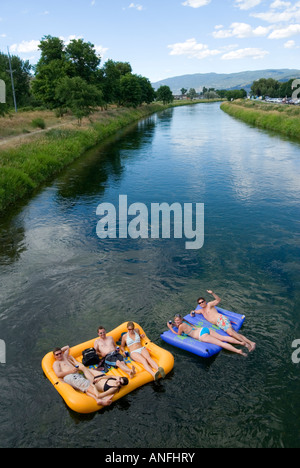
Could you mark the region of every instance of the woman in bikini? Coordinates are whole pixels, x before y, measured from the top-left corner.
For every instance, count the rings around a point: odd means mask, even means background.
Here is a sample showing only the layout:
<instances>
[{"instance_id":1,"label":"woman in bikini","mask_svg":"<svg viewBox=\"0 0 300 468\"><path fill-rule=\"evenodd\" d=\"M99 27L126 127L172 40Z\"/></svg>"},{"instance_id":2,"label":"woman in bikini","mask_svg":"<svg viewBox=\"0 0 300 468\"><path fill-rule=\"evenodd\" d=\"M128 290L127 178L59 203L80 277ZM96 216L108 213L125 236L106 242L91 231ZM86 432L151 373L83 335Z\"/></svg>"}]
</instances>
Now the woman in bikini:
<instances>
[{"instance_id":1,"label":"woman in bikini","mask_svg":"<svg viewBox=\"0 0 300 468\"><path fill-rule=\"evenodd\" d=\"M100 394L104 396L113 395L118 392L119 392L122 387L128 385L129 381L127 377L113 377L108 375L102 374L98 374L97 376L94 372L94 378L93 383L97 389L98 390L103 393Z\"/></svg>"},{"instance_id":2,"label":"woman in bikini","mask_svg":"<svg viewBox=\"0 0 300 468\"><path fill-rule=\"evenodd\" d=\"M244 356L248 356L241 350L237 349L229 343L241 345L241 342L231 337L223 336L212 330L205 327L197 328L186 322L185 322L180 314L177 314L174 318L175 325L178 329L177 333L173 328L173 324L167 323L168 327L173 333L178 335L185 334L192 338L200 341L217 345L229 351L231 351Z\"/></svg>"},{"instance_id":3,"label":"woman in bikini","mask_svg":"<svg viewBox=\"0 0 300 468\"><path fill-rule=\"evenodd\" d=\"M141 363L147 372L148 372L153 376L154 380L158 380L159 376L163 378L165 377L165 372L163 368L158 366L156 362L152 359L146 347L141 345L141 340L145 336L140 334L140 330L134 327L133 322L127 322L127 328L128 332L123 336L120 348L124 353L126 344L129 349L130 353L130 357L135 361Z\"/></svg>"}]
</instances>

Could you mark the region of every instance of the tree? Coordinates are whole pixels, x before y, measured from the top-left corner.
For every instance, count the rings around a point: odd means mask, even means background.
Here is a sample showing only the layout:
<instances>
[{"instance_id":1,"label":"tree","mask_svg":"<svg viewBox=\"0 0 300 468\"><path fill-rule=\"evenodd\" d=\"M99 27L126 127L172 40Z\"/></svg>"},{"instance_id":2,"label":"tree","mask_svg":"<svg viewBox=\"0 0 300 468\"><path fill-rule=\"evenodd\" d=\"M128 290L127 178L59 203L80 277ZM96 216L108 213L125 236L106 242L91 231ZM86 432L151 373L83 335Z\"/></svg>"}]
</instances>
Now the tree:
<instances>
[{"instance_id":1,"label":"tree","mask_svg":"<svg viewBox=\"0 0 300 468\"><path fill-rule=\"evenodd\" d=\"M57 102L56 95L56 89L59 83L63 78L67 77L68 64L65 60L54 59L50 62L42 65L38 64L37 68L38 68L35 79L33 80L32 87L33 92L38 101L42 102L45 105L51 109L58 107L59 103Z\"/></svg>"},{"instance_id":2,"label":"tree","mask_svg":"<svg viewBox=\"0 0 300 468\"><path fill-rule=\"evenodd\" d=\"M287 82L283 83L280 84L279 95L278 97L284 98L286 97L290 98L292 96L293 92L292 86L294 79L292 79Z\"/></svg>"},{"instance_id":3,"label":"tree","mask_svg":"<svg viewBox=\"0 0 300 468\"><path fill-rule=\"evenodd\" d=\"M85 42L81 39L73 39L67 46L65 50L66 58L70 65L69 75L73 76L77 76L82 78L89 83L95 84L97 82L98 74L101 58L96 52L94 48L94 45L89 42Z\"/></svg>"},{"instance_id":4,"label":"tree","mask_svg":"<svg viewBox=\"0 0 300 468\"><path fill-rule=\"evenodd\" d=\"M64 42L60 39L49 35L43 37L38 47L41 51L41 57L35 68L35 78L32 84L32 90L35 96L38 100L49 108L53 108L57 107L57 102L55 96L55 91L59 81L70 74L70 65L68 62L64 48Z\"/></svg>"},{"instance_id":5,"label":"tree","mask_svg":"<svg viewBox=\"0 0 300 468\"><path fill-rule=\"evenodd\" d=\"M180 89L182 96L186 94L188 90L185 88L181 88L181 91Z\"/></svg>"},{"instance_id":6,"label":"tree","mask_svg":"<svg viewBox=\"0 0 300 468\"><path fill-rule=\"evenodd\" d=\"M280 83L277 81L271 78L265 79L266 78L261 78L253 83L251 90L252 95L261 96L268 96L273 98L278 97L280 87Z\"/></svg>"},{"instance_id":7,"label":"tree","mask_svg":"<svg viewBox=\"0 0 300 468\"><path fill-rule=\"evenodd\" d=\"M102 71L103 75L102 82L103 98L106 103L120 103L120 81L121 77L131 73L132 71L131 65L127 62L114 62L113 60L109 60L105 62Z\"/></svg>"},{"instance_id":8,"label":"tree","mask_svg":"<svg viewBox=\"0 0 300 468\"><path fill-rule=\"evenodd\" d=\"M148 78L140 76L139 77L139 83L141 88L142 94L141 99L141 103L144 103L149 104L154 101L155 97L155 91L150 82Z\"/></svg>"},{"instance_id":9,"label":"tree","mask_svg":"<svg viewBox=\"0 0 300 468\"><path fill-rule=\"evenodd\" d=\"M54 60L65 60L64 42L60 38L51 36L52 35L47 35L42 38L38 47L41 51L41 56L38 65L40 67L48 64Z\"/></svg>"},{"instance_id":10,"label":"tree","mask_svg":"<svg viewBox=\"0 0 300 468\"><path fill-rule=\"evenodd\" d=\"M12 55L11 58L11 62L13 73L14 85L17 102L18 106L24 106L30 104L30 81L32 76L30 72L32 68L28 61L21 60L18 56ZM0 53L0 79L4 81L6 85L6 104L8 108L13 106L13 96L12 91L11 80L10 76L8 72L9 68L9 64L8 55Z\"/></svg>"},{"instance_id":11,"label":"tree","mask_svg":"<svg viewBox=\"0 0 300 468\"><path fill-rule=\"evenodd\" d=\"M230 90L226 92L226 97L228 101L231 101L237 99L242 99L246 97L247 97L247 92L243 89L239 89L241 90Z\"/></svg>"},{"instance_id":12,"label":"tree","mask_svg":"<svg viewBox=\"0 0 300 468\"><path fill-rule=\"evenodd\" d=\"M64 107L70 109L72 113L76 116L80 124L83 117L87 117L95 111L98 106L102 105L103 101L102 97L102 93L95 85L91 85L81 78L77 77L70 78L65 76L58 84L56 89L55 96L61 107Z\"/></svg>"},{"instance_id":13,"label":"tree","mask_svg":"<svg viewBox=\"0 0 300 468\"><path fill-rule=\"evenodd\" d=\"M141 85L140 87L139 78L135 75L129 73L120 78L120 100L123 105L136 107L141 104L142 94Z\"/></svg>"},{"instance_id":14,"label":"tree","mask_svg":"<svg viewBox=\"0 0 300 468\"><path fill-rule=\"evenodd\" d=\"M171 90L168 85L163 85L159 87L156 93L156 99L163 102L163 104L165 104L173 102L173 95Z\"/></svg>"},{"instance_id":15,"label":"tree","mask_svg":"<svg viewBox=\"0 0 300 468\"><path fill-rule=\"evenodd\" d=\"M194 88L190 88L190 89L187 94L187 95L190 99L194 99L196 95L196 90Z\"/></svg>"}]
</instances>

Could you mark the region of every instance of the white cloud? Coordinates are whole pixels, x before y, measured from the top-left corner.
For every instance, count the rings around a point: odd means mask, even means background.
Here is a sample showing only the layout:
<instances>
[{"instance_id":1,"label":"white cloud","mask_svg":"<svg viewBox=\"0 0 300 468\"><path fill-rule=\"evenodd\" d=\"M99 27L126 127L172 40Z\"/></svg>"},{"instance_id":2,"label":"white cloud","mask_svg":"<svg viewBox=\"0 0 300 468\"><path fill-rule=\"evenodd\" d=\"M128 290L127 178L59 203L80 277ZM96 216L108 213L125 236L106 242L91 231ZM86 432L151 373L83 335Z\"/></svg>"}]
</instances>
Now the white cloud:
<instances>
[{"instance_id":1,"label":"white cloud","mask_svg":"<svg viewBox=\"0 0 300 468\"><path fill-rule=\"evenodd\" d=\"M294 40L290 40L288 41L284 44L284 48L288 49L292 49L296 48L296 45Z\"/></svg>"},{"instance_id":2,"label":"white cloud","mask_svg":"<svg viewBox=\"0 0 300 468\"><path fill-rule=\"evenodd\" d=\"M222 60L238 60L247 58L258 59L263 59L267 54L268 56L269 52L261 49L259 48L247 48L243 49L240 49L227 53L222 56Z\"/></svg>"},{"instance_id":3,"label":"white cloud","mask_svg":"<svg viewBox=\"0 0 300 468\"><path fill-rule=\"evenodd\" d=\"M181 4L184 6L188 6L193 8L197 8L202 7L207 5L212 1L210 0L187 0L183 3Z\"/></svg>"},{"instance_id":4,"label":"white cloud","mask_svg":"<svg viewBox=\"0 0 300 468\"><path fill-rule=\"evenodd\" d=\"M138 10L138 11L142 11L144 8L142 5L138 4L131 3L129 6L129 8L134 8Z\"/></svg>"},{"instance_id":5,"label":"white cloud","mask_svg":"<svg viewBox=\"0 0 300 468\"><path fill-rule=\"evenodd\" d=\"M171 49L170 55L185 55L191 58L203 59L208 57L217 55L221 53L221 51L217 49L211 49L205 44L197 43L196 39L192 38L193 39L189 39L182 43L176 43L168 46L169 49Z\"/></svg>"},{"instance_id":6,"label":"white cloud","mask_svg":"<svg viewBox=\"0 0 300 468\"><path fill-rule=\"evenodd\" d=\"M18 44L14 44L10 47L10 51L14 53L29 53L36 52L40 49L38 49L38 44L39 46L40 42L39 40L33 40L29 41L22 41L22 42Z\"/></svg>"},{"instance_id":7,"label":"white cloud","mask_svg":"<svg viewBox=\"0 0 300 468\"><path fill-rule=\"evenodd\" d=\"M251 16L265 21L271 23L275 23L296 21L300 21L300 0L294 4L290 3L292 2L287 2L279 0L275 0L270 6L270 10L266 12L260 13L252 13Z\"/></svg>"},{"instance_id":8,"label":"white cloud","mask_svg":"<svg viewBox=\"0 0 300 468\"><path fill-rule=\"evenodd\" d=\"M268 39L279 39L286 38L290 37L294 35L300 34L300 24L292 24L288 26L289 27L274 30L268 37L270 38Z\"/></svg>"},{"instance_id":9,"label":"white cloud","mask_svg":"<svg viewBox=\"0 0 300 468\"><path fill-rule=\"evenodd\" d=\"M291 6L291 3L289 2L284 1L280 0L275 0L270 6L270 8L275 9L286 8Z\"/></svg>"},{"instance_id":10,"label":"white cloud","mask_svg":"<svg viewBox=\"0 0 300 468\"><path fill-rule=\"evenodd\" d=\"M241 9L242 10L248 10L258 5L263 1L261 0L235 0L235 6Z\"/></svg>"},{"instance_id":11,"label":"white cloud","mask_svg":"<svg viewBox=\"0 0 300 468\"><path fill-rule=\"evenodd\" d=\"M246 23L241 23L235 22L237 23L232 23L228 30L222 29L218 26L214 29L218 29L213 32L213 37L218 39L222 39L232 37L244 38L255 37L260 37L265 36L270 32L271 27L264 27L260 26L256 28L254 28L250 25Z\"/></svg>"},{"instance_id":12,"label":"white cloud","mask_svg":"<svg viewBox=\"0 0 300 468\"><path fill-rule=\"evenodd\" d=\"M95 45L94 47L97 54L101 56L102 59L104 57L106 53L109 49L104 47L100 45Z\"/></svg>"}]
</instances>

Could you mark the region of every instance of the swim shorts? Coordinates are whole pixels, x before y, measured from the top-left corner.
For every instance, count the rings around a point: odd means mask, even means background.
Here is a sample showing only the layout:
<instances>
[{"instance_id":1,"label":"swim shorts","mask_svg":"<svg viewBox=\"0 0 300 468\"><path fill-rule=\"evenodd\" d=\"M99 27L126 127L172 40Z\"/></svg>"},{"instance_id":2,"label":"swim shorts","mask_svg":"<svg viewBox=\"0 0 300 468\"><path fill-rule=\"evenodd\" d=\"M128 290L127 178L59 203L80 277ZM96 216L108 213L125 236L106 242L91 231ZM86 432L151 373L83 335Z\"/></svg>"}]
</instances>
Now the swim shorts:
<instances>
[{"instance_id":1,"label":"swim shorts","mask_svg":"<svg viewBox=\"0 0 300 468\"><path fill-rule=\"evenodd\" d=\"M117 351L113 351L105 356L105 363L110 366L115 367L116 367L116 361L124 361L124 357Z\"/></svg>"},{"instance_id":2,"label":"swim shorts","mask_svg":"<svg viewBox=\"0 0 300 468\"><path fill-rule=\"evenodd\" d=\"M79 390L85 393L89 387L90 386L90 382L81 374L70 374L66 376L63 378L64 382L72 386L74 389Z\"/></svg>"},{"instance_id":3,"label":"swim shorts","mask_svg":"<svg viewBox=\"0 0 300 468\"><path fill-rule=\"evenodd\" d=\"M217 326L222 330L226 332L231 326L230 320L225 316L221 314L220 313L217 322Z\"/></svg>"}]
</instances>

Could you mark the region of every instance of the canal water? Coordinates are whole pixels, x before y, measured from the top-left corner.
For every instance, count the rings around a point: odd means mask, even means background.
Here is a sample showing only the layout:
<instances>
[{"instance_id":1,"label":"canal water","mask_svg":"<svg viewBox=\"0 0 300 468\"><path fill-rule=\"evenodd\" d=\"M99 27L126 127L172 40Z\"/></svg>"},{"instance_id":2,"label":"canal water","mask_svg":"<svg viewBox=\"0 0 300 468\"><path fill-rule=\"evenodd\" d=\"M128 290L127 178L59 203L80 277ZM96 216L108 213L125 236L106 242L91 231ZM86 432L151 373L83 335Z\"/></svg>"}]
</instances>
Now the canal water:
<instances>
[{"instance_id":1,"label":"canal water","mask_svg":"<svg viewBox=\"0 0 300 468\"><path fill-rule=\"evenodd\" d=\"M0 221L0 339L5 348L5 363L0 363L0 447L198 448L227 447L299 447L300 405L300 359L299 292L299 189L300 145L273 134L253 128L223 113L218 103L174 108L150 117L123 131L100 147L91 150L28 201L20 205ZM174 370L163 380L145 385L103 410L91 415L79 415L70 410L43 374L40 361L54 346L75 345L95 337L100 324L111 330L128 319L139 323L152 341L173 353L175 361ZM148 207L153 203L204 203L204 246L196 250L185 249L185 238L99 239L96 232L99 217L96 213L98 205L105 202L118 206L119 195L127 195L128 204L139 202ZM256 350L245 357L223 351L213 358L204 359L172 347L161 340L160 335L175 313L187 313L194 307L199 296L211 297L206 291L212 289L222 298L221 307L247 316L241 332L257 344Z\"/></svg>"}]
</instances>

